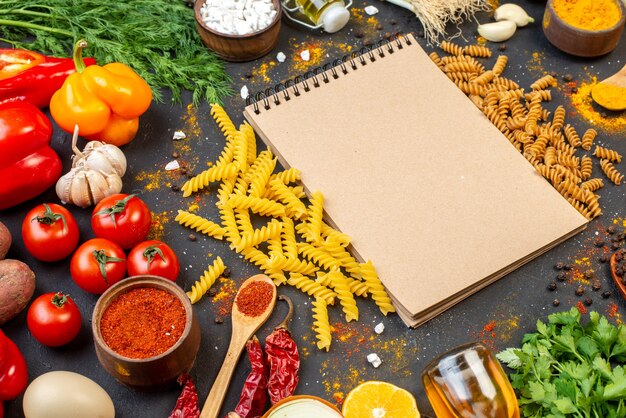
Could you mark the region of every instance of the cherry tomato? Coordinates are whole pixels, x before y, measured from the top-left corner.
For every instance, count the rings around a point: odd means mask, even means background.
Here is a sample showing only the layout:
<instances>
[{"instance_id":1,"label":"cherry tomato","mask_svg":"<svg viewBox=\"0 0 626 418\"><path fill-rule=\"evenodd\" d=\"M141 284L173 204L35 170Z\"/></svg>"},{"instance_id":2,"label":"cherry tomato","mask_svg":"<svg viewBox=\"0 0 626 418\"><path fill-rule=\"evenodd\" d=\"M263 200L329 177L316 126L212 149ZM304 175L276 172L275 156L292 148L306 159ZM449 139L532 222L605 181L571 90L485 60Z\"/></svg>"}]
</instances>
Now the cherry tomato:
<instances>
[{"instance_id":1,"label":"cherry tomato","mask_svg":"<svg viewBox=\"0 0 626 418\"><path fill-rule=\"evenodd\" d=\"M19 396L26 388L28 381L28 372L26 363L24 358L18 347L0 330L0 356L2 365L0 368L0 401L10 400Z\"/></svg>"},{"instance_id":2,"label":"cherry tomato","mask_svg":"<svg viewBox=\"0 0 626 418\"><path fill-rule=\"evenodd\" d=\"M73 279L80 288L88 292L96 294L101 294L112 285L125 277L126 267L126 257L121 247L116 243L106 239L100 238L94 238L83 243L76 251L72 257L70 264L70 272Z\"/></svg>"},{"instance_id":3,"label":"cherry tomato","mask_svg":"<svg viewBox=\"0 0 626 418\"><path fill-rule=\"evenodd\" d=\"M34 338L42 344L52 347L62 346L73 340L78 334L81 328L82 322L82 317L78 308L72 299L67 295L60 293L47 293L40 296L33 301L27 313L27 325Z\"/></svg>"},{"instance_id":4,"label":"cherry tomato","mask_svg":"<svg viewBox=\"0 0 626 418\"><path fill-rule=\"evenodd\" d=\"M22 224L22 237L27 250L36 258L42 261L58 261L68 256L73 252L77 245L79 240L79 230L76 221L70 212L62 206L57 204L44 204L34 207L26 216Z\"/></svg>"},{"instance_id":5,"label":"cherry tomato","mask_svg":"<svg viewBox=\"0 0 626 418\"><path fill-rule=\"evenodd\" d=\"M179 260L173 250L163 242L155 240L149 240L141 243L134 247L129 253L127 262L128 272L129 276L148 274L164 277L172 281L176 281L180 270Z\"/></svg>"},{"instance_id":6,"label":"cherry tomato","mask_svg":"<svg viewBox=\"0 0 626 418\"><path fill-rule=\"evenodd\" d=\"M134 195L119 194L115 194L104 198L98 203L94 209L91 222L94 233L98 237L108 239L118 244L125 249L130 249L139 243L145 240L150 230L151 222L151 212L145 203Z\"/></svg>"}]
</instances>

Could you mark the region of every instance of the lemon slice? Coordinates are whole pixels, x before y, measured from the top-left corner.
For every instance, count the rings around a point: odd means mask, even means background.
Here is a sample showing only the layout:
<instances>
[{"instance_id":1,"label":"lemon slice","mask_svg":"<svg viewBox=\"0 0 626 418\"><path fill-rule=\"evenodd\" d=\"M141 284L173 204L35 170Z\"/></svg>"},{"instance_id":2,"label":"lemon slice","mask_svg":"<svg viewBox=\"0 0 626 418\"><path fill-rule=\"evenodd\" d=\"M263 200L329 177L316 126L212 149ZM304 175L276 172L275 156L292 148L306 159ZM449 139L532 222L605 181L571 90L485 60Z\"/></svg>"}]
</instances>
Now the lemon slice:
<instances>
[{"instance_id":1,"label":"lemon slice","mask_svg":"<svg viewBox=\"0 0 626 418\"><path fill-rule=\"evenodd\" d=\"M419 418L420 416L414 396L409 392L390 383L379 381L369 381L358 386L349 393L344 402L342 412L345 418Z\"/></svg>"}]
</instances>

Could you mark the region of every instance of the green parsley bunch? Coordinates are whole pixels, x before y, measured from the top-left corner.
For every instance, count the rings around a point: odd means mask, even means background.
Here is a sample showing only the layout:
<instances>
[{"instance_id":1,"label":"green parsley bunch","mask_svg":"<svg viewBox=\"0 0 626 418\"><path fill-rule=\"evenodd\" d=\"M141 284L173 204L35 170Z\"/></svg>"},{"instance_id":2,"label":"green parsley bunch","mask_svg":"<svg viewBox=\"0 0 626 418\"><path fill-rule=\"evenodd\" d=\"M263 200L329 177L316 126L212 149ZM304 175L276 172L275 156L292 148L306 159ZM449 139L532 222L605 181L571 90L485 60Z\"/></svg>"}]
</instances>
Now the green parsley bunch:
<instances>
[{"instance_id":1,"label":"green parsley bunch","mask_svg":"<svg viewBox=\"0 0 626 418\"><path fill-rule=\"evenodd\" d=\"M596 312L590 312L588 324L581 324L581 314L577 308L573 308L569 311L549 315L547 324L537 320L537 332L524 335L521 349L509 348L497 354L497 358L515 371L509 375L513 388L517 390L520 409L523 417L546 418L586 417L593 418L626 418L626 372L624 365L626 358L626 325L613 326L607 319Z\"/></svg>"}]
</instances>

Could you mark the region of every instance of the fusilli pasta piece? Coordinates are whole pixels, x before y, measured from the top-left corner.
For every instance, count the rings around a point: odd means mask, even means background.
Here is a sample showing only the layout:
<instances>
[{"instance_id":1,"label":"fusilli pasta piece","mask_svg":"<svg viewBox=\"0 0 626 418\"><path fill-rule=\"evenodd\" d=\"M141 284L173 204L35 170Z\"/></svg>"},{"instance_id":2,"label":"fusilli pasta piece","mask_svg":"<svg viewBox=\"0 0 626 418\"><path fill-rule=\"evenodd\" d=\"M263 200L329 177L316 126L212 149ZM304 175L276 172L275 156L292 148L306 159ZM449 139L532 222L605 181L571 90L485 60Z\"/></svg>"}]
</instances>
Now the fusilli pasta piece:
<instances>
[{"instance_id":1,"label":"fusilli pasta piece","mask_svg":"<svg viewBox=\"0 0 626 418\"><path fill-rule=\"evenodd\" d=\"M622 180L623 180L624 176L623 174L619 173L612 163L612 162L606 159L600 159L600 165L602 170L605 174L613 183L617 185L621 184Z\"/></svg>"},{"instance_id":2,"label":"fusilli pasta piece","mask_svg":"<svg viewBox=\"0 0 626 418\"><path fill-rule=\"evenodd\" d=\"M317 298L312 302L313 310L313 330L316 335L318 349L329 351L332 339L331 336L331 330L328 315L327 304L323 298Z\"/></svg>"},{"instance_id":3,"label":"fusilli pasta piece","mask_svg":"<svg viewBox=\"0 0 626 418\"><path fill-rule=\"evenodd\" d=\"M593 166L593 162L591 158L587 156L583 156L580 162L580 166L581 176L580 176L583 181L588 179L591 177L592 173Z\"/></svg>"},{"instance_id":4,"label":"fusilli pasta piece","mask_svg":"<svg viewBox=\"0 0 626 418\"><path fill-rule=\"evenodd\" d=\"M597 131L595 129L591 128L584 133L581 142L581 146L584 150L588 151L590 150L597 135Z\"/></svg>"},{"instance_id":5,"label":"fusilli pasta piece","mask_svg":"<svg viewBox=\"0 0 626 418\"><path fill-rule=\"evenodd\" d=\"M224 165L215 165L188 180L182 187L183 193L183 197L188 197L193 193L206 187L212 182L235 176L239 170L239 165L236 163L228 163Z\"/></svg>"},{"instance_id":6,"label":"fusilli pasta piece","mask_svg":"<svg viewBox=\"0 0 626 418\"><path fill-rule=\"evenodd\" d=\"M276 199L285 204L287 216L297 219L302 219L308 216L307 208L301 200L279 179L270 180L270 188L274 191Z\"/></svg>"},{"instance_id":7,"label":"fusilli pasta piece","mask_svg":"<svg viewBox=\"0 0 626 418\"><path fill-rule=\"evenodd\" d=\"M328 252L321 248L316 247L308 243L300 242L302 243L297 243L297 247L298 253L303 255L306 258L322 267L326 269L337 268L341 267L341 263L329 254Z\"/></svg>"},{"instance_id":8,"label":"fusilli pasta piece","mask_svg":"<svg viewBox=\"0 0 626 418\"><path fill-rule=\"evenodd\" d=\"M256 213L266 216L278 217L285 216L285 207L277 202L267 199L249 196L234 195L228 199L227 204L234 208L249 209Z\"/></svg>"},{"instance_id":9,"label":"fusilli pasta piece","mask_svg":"<svg viewBox=\"0 0 626 418\"><path fill-rule=\"evenodd\" d=\"M210 113L221 130L225 137L233 138L237 131L232 121L223 108L218 104L212 103Z\"/></svg>"},{"instance_id":10,"label":"fusilli pasta piece","mask_svg":"<svg viewBox=\"0 0 626 418\"><path fill-rule=\"evenodd\" d=\"M373 299L381 311L385 316L391 312L395 312L395 309L387 293L378 276L372 263L368 259L367 263L361 264L361 274L364 281L367 285Z\"/></svg>"},{"instance_id":11,"label":"fusilli pasta piece","mask_svg":"<svg viewBox=\"0 0 626 418\"><path fill-rule=\"evenodd\" d=\"M318 269L314 264L309 262L305 260L294 259L276 255L269 258L268 267L282 270L296 273L300 273L304 275L310 275L315 273Z\"/></svg>"},{"instance_id":12,"label":"fusilli pasta piece","mask_svg":"<svg viewBox=\"0 0 626 418\"><path fill-rule=\"evenodd\" d=\"M501 55L497 58L496 62L493 67L492 71L493 71L495 75L500 76L503 72L508 62L508 57L504 55Z\"/></svg>"},{"instance_id":13,"label":"fusilli pasta piece","mask_svg":"<svg viewBox=\"0 0 626 418\"><path fill-rule=\"evenodd\" d=\"M542 77L531 84L531 89L536 91L546 89L549 87L555 87L557 86L557 82L555 78L551 75L547 75L543 77Z\"/></svg>"},{"instance_id":14,"label":"fusilli pasta piece","mask_svg":"<svg viewBox=\"0 0 626 418\"><path fill-rule=\"evenodd\" d=\"M305 293L316 298L322 299L329 305L333 305L337 296L337 294L331 290L317 282L299 273L290 273L287 282L290 285L295 287Z\"/></svg>"},{"instance_id":15,"label":"fusilli pasta piece","mask_svg":"<svg viewBox=\"0 0 626 418\"><path fill-rule=\"evenodd\" d=\"M215 223L202 217L179 209L176 218L175 216L175 221L184 226L211 237L221 240L225 234L225 230Z\"/></svg>"},{"instance_id":16,"label":"fusilli pasta piece","mask_svg":"<svg viewBox=\"0 0 626 418\"><path fill-rule=\"evenodd\" d=\"M347 278L338 270L332 270L325 275L330 284L337 296L342 307L347 322L351 322L353 320L358 321L359 315L359 311L353 294L350 290ZM317 280L320 280L319 276Z\"/></svg>"},{"instance_id":17,"label":"fusilli pasta piece","mask_svg":"<svg viewBox=\"0 0 626 418\"><path fill-rule=\"evenodd\" d=\"M593 155L600 159L604 159L613 162L621 163L622 156L617 152L611 149L610 149L596 145Z\"/></svg>"},{"instance_id":18,"label":"fusilli pasta piece","mask_svg":"<svg viewBox=\"0 0 626 418\"><path fill-rule=\"evenodd\" d=\"M225 269L225 266L222 259L218 256L213 263L194 284L190 291L186 292L191 301L192 305L198 302L214 283L223 273Z\"/></svg>"},{"instance_id":19,"label":"fusilli pasta piece","mask_svg":"<svg viewBox=\"0 0 626 418\"><path fill-rule=\"evenodd\" d=\"M458 45L448 41L442 41L439 46L442 50L452 55L453 55L459 56L464 54L463 48Z\"/></svg>"},{"instance_id":20,"label":"fusilli pasta piece","mask_svg":"<svg viewBox=\"0 0 626 418\"><path fill-rule=\"evenodd\" d=\"M604 186L603 180L600 178L593 178L581 183L580 187L591 192L597 191L598 190Z\"/></svg>"},{"instance_id":21,"label":"fusilli pasta piece","mask_svg":"<svg viewBox=\"0 0 626 418\"><path fill-rule=\"evenodd\" d=\"M462 51L463 54L468 55L472 57L487 58L491 57L492 53L490 49L486 47L478 45L468 45L463 48Z\"/></svg>"}]
</instances>

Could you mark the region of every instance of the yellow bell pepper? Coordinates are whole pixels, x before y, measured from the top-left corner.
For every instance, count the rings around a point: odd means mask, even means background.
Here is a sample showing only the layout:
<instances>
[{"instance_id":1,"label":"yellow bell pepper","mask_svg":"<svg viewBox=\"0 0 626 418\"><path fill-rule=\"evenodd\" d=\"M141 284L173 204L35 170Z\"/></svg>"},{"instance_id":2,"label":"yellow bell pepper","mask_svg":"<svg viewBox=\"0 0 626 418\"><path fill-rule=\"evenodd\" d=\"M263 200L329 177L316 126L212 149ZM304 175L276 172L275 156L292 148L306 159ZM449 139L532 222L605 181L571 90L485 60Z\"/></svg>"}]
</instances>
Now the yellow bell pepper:
<instances>
[{"instance_id":1,"label":"yellow bell pepper","mask_svg":"<svg viewBox=\"0 0 626 418\"><path fill-rule=\"evenodd\" d=\"M74 50L74 58L76 72L68 76L64 84L52 97L50 104L50 111L53 118L60 127L68 133L72 133L75 125L78 125L80 134L89 140L98 140L118 146L124 145L132 140L137 133L139 116L149 108L152 100L152 93L148 84L127 65L120 63L112 63L102 66L95 65L85 66L82 59L82 50L87 47L87 41L81 40L76 43Z\"/></svg>"}]
</instances>

